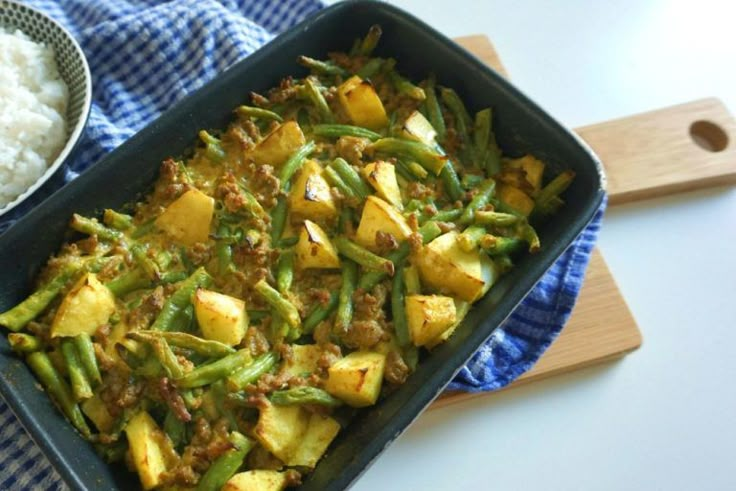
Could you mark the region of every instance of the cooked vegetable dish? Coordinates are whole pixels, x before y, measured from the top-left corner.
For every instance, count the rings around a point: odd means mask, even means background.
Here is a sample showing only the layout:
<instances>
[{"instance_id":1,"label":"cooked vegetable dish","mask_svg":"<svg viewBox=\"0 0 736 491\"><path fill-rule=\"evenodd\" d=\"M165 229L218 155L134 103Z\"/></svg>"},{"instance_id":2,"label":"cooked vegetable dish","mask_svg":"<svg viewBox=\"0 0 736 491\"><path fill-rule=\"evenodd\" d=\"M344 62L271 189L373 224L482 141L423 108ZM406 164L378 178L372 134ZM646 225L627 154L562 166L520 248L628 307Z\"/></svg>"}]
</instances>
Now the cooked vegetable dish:
<instances>
[{"instance_id":1,"label":"cooked vegetable dish","mask_svg":"<svg viewBox=\"0 0 736 491\"><path fill-rule=\"evenodd\" d=\"M164 161L152 192L124 211L105 210L100 218L73 215L69 226L77 233L42 270L35 291L19 305L0 315L0 324L11 331L7 339L74 427L110 462L122 462L138 474L143 489L277 490L296 485L315 466L357 409L370 406L409 378L422 356L450 337L471 306L512 266L518 255L537 252L541 245L533 224L541 222L564 204L560 196L574 178L568 170L549 180L543 162L533 156L505 157L494 139L490 107L471 115L454 89L438 86L432 76L417 85L397 72L396 60L372 55L382 30L376 25L347 52L330 53L327 61L299 57L311 74L301 79L288 77L266 94L251 94L251 104L236 108L232 124L225 131L203 130L192 156Z\"/></svg>"}]
</instances>

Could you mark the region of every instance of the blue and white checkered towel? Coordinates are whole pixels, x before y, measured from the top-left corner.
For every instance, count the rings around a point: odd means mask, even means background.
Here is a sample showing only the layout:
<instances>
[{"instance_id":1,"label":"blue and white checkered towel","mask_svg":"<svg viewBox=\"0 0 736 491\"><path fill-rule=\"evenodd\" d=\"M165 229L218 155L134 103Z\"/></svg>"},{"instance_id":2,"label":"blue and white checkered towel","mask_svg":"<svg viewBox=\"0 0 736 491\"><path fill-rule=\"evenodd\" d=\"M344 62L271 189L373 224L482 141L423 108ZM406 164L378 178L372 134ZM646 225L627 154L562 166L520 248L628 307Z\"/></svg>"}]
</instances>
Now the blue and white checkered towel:
<instances>
[{"instance_id":1,"label":"blue and white checkered towel","mask_svg":"<svg viewBox=\"0 0 736 491\"><path fill-rule=\"evenodd\" d=\"M309 14L322 7L318 0L104 0L26 0L29 5L45 12L68 28L79 42L89 61L94 92L91 114L84 138L62 175L63 180L68 182L149 123L174 103ZM593 222L565 253L486 345L482 347L450 385L451 390L486 391L503 387L530 368L558 334L569 316L579 291L603 213L603 206ZM0 489L64 489L63 484L4 403L0 399ZM0 226L21 216L62 183L58 179L0 221Z\"/></svg>"}]
</instances>

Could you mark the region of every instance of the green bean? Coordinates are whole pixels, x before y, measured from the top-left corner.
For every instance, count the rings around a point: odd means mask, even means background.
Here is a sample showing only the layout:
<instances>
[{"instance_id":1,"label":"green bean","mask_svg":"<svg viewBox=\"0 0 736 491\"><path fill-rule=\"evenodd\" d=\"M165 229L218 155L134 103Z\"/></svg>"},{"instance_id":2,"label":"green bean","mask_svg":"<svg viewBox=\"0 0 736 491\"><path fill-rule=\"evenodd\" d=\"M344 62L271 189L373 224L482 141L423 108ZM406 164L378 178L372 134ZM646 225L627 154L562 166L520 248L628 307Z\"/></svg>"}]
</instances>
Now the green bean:
<instances>
[{"instance_id":1,"label":"green bean","mask_svg":"<svg viewBox=\"0 0 736 491\"><path fill-rule=\"evenodd\" d=\"M522 247L523 241L517 238L500 237L486 236L481 240L480 245L488 255L493 256L508 255L513 253ZM494 240L487 240L486 237L490 237Z\"/></svg>"},{"instance_id":2,"label":"green bean","mask_svg":"<svg viewBox=\"0 0 736 491\"><path fill-rule=\"evenodd\" d=\"M472 252L477 250L481 240L487 233L486 228L479 226L470 226L463 231L458 237L458 244L463 251L468 252Z\"/></svg>"},{"instance_id":3,"label":"green bean","mask_svg":"<svg viewBox=\"0 0 736 491\"><path fill-rule=\"evenodd\" d=\"M409 169L409 164L399 159L398 158L395 166L395 170L397 174L397 179L402 178L407 182L412 181L417 181L419 178L413 173ZM424 172L425 176L428 175L426 170L418 164L411 162L411 164L420 168Z\"/></svg>"},{"instance_id":4,"label":"green bean","mask_svg":"<svg viewBox=\"0 0 736 491\"><path fill-rule=\"evenodd\" d=\"M396 71L392 70L388 74L389 79L397 92L419 101L424 101L426 98L425 92L422 88L415 85L411 82L397 73Z\"/></svg>"},{"instance_id":5,"label":"green bean","mask_svg":"<svg viewBox=\"0 0 736 491\"><path fill-rule=\"evenodd\" d=\"M126 230L132 227L132 217L129 215L117 212L111 209L105 209L103 216L103 222L108 226L120 231Z\"/></svg>"},{"instance_id":6,"label":"green bean","mask_svg":"<svg viewBox=\"0 0 736 491\"><path fill-rule=\"evenodd\" d=\"M306 158L315 150L316 146L315 141L309 141L293 153L283 166L279 175L282 189L287 192L290 187L289 182L291 178L301 166Z\"/></svg>"},{"instance_id":7,"label":"green bean","mask_svg":"<svg viewBox=\"0 0 736 491\"><path fill-rule=\"evenodd\" d=\"M269 311L263 310L248 310L247 312L249 320L252 322L259 322L271 315Z\"/></svg>"},{"instance_id":8,"label":"green bean","mask_svg":"<svg viewBox=\"0 0 736 491\"><path fill-rule=\"evenodd\" d=\"M391 304L393 324L399 346L406 346L411 342L406 313L405 308L405 272L404 268L399 268L393 280L391 295Z\"/></svg>"},{"instance_id":9,"label":"green bean","mask_svg":"<svg viewBox=\"0 0 736 491\"><path fill-rule=\"evenodd\" d=\"M384 272L368 272L363 275L357 286L365 291L370 291L388 275ZM440 228L435 221L429 221L420 227L419 232L425 244L431 241L442 233ZM404 242L398 248L387 255L387 259L391 260L397 267L401 265L410 254L410 247L408 242Z\"/></svg>"},{"instance_id":10,"label":"green bean","mask_svg":"<svg viewBox=\"0 0 736 491\"><path fill-rule=\"evenodd\" d=\"M12 332L8 334L8 342L11 348L14 351L21 354L37 351L41 348L41 343L37 337L28 334Z\"/></svg>"},{"instance_id":11,"label":"green bean","mask_svg":"<svg viewBox=\"0 0 736 491\"><path fill-rule=\"evenodd\" d=\"M280 239L276 244L276 247L281 248L286 248L295 246L298 242L299 238L295 236L293 237L289 237Z\"/></svg>"},{"instance_id":12,"label":"green bean","mask_svg":"<svg viewBox=\"0 0 736 491\"><path fill-rule=\"evenodd\" d=\"M230 234L230 228L225 224L221 224L218 226L217 233L218 239L216 243L215 249L218 260L218 271L222 274L234 271L234 265L232 257L232 250L230 241L226 239Z\"/></svg>"},{"instance_id":13,"label":"green bean","mask_svg":"<svg viewBox=\"0 0 736 491\"><path fill-rule=\"evenodd\" d=\"M173 411L169 410L164 418L163 430L169 437L175 449L178 448L186 441L186 426L183 421L179 419Z\"/></svg>"},{"instance_id":14,"label":"green bean","mask_svg":"<svg viewBox=\"0 0 736 491\"><path fill-rule=\"evenodd\" d=\"M341 191L343 195L349 198L353 198L357 196L356 195L352 188L343 180L334 168L328 166L324 168L324 174L328 182Z\"/></svg>"},{"instance_id":15,"label":"green bean","mask_svg":"<svg viewBox=\"0 0 736 491\"><path fill-rule=\"evenodd\" d=\"M320 89L314 81L309 77L304 80L304 86L306 94L311 102L316 107L318 112L323 120L331 124L334 120L334 116Z\"/></svg>"},{"instance_id":16,"label":"green bean","mask_svg":"<svg viewBox=\"0 0 736 491\"><path fill-rule=\"evenodd\" d=\"M278 355L273 352L267 352L257 357L252 363L239 369L227 377L226 381L227 389L233 392L241 390L250 384L255 382L264 374L273 369L278 361Z\"/></svg>"},{"instance_id":17,"label":"green bean","mask_svg":"<svg viewBox=\"0 0 736 491\"><path fill-rule=\"evenodd\" d=\"M488 177L492 177L502 170L501 163L501 151L494 141L488 148L485 157L485 164L486 174Z\"/></svg>"},{"instance_id":18,"label":"green bean","mask_svg":"<svg viewBox=\"0 0 736 491\"><path fill-rule=\"evenodd\" d=\"M166 331L174 330L175 326L174 324L183 311L190 305L192 296L197 288L207 286L211 283L212 279L204 268L200 267L193 274L183 281L177 290L166 301L160 313L150 328L151 330Z\"/></svg>"},{"instance_id":19,"label":"green bean","mask_svg":"<svg viewBox=\"0 0 736 491\"><path fill-rule=\"evenodd\" d=\"M356 73L361 79L369 79L379 72L382 67L384 63L384 60L380 58L372 58L366 62Z\"/></svg>"},{"instance_id":20,"label":"green bean","mask_svg":"<svg viewBox=\"0 0 736 491\"><path fill-rule=\"evenodd\" d=\"M459 96L453 89L444 87L440 92L442 100L448 107L455 117L456 128L458 135L462 138L464 143L470 144L468 128L472 125L472 121L468 112L464 104Z\"/></svg>"},{"instance_id":21,"label":"green bean","mask_svg":"<svg viewBox=\"0 0 736 491\"><path fill-rule=\"evenodd\" d=\"M269 120L273 120L280 123L284 120L280 115L272 111L263 108L243 105L241 105L236 109L236 113L240 116L245 117L251 117L259 119Z\"/></svg>"},{"instance_id":22,"label":"green bean","mask_svg":"<svg viewBox=\"0 0 736 491\"><path fill-rule=\"evenodd\" d=\"M200 139L205 145L205 153L210 160L214 162L221 162L226 158L226 154L221 145L221 140L213 136L205 130L201 130L198 135Z\"/></svg>"},{"instance_id":23,"label":"green bean","mask_svg":"<svg viewBox=\"0 0 736 491\"><path fill-rule=\"evenodd\" d=\"M176 356L169 345L164 338L154 338L149 344L152 348L155 356L170 378L178 379L184 376L184 371Z\"/></svg>"},{"instance_id":24,"label":"green bean","mask_svg":"<svg viewBox=\"0 0 736 491\"><path fill-rule=\"evenodd\" d=\"M404 361L409 368L411 372L415 371L417 367L419 359L419 351L417 347L412 344L407 346L402 349L402 357Z\"/></svg>"},{"instance_id":25,"label":"green bean","mask_svg":"<svg viewBox=\"0 0 736 491\"><path fill-rule=\"evenodd\" d=\"M389 276L393 276L394 272L394 263L387 259L379 256L373 253L361 246L344 237L334 237L333 243L339 252L346 257L354 261L365 268L369 270L386 272Z\"/></svg>"},{"instance_id":26,"label":"green bean","mask_svg":"<svg viewBox=\"0 0 736 491\"><path fill-rule=\"evenodd\" d=\"M445 190L452 200L456 201L461 200L464 194L459 178L452 163L448 161L441 170L440 175Z\"/></svg>"},{"instance_id":27,"label":"green bean","mask_svg":"<svg viewBox=\"0 0 736 491\"><path fill-rule=\"evenodd\" d=\"M245 348L224 357L218 360L208 364L200 366L175 381L177 386L181 388L195 388L210 384L218 380L226 377L232 373L251 363L251 357L249 349Z\"/></svg>"},{"instance_id":28,"label":"green bean","mask_svg":"<svg viewBox=\"0 0 736 491\"><path fill-rule=\"evenodd\" d=\"M291 330L289 324L285 321L283 317L278 314L273 314L270 327L270 337L273 344L278 344L284 341L288 337ZM300 328L296 328L294 330L296 331Z\"/></svg>"},{"instance_id":29,"label":"green bean","mask_svg":"<svg viewBox=\"0 0 736 491\"><path fill-rule=\"evenodd\" d=\"M49 394L54 398L61 409L78 431L86 438L90 438L91 432L78 405L76 404L70 388L57 372L47 354L43 352L35 352L28 355L27 362L34 373Z\"/></svg>"},{"instance_id":30,"label":"green bean","mask_svg":"<svg viewBox=\"0 0 736 491\"><path fill-rule=\"evenodd\" d=\"M93 394L90 382L87 378L83 368L80 362L72 339L66 337L61 343L61 350L66 366L75 399L79 401L90 398Z\"/></svg>"},{"instance_id":31,"label":"green bean","mask_svg":"<svg viewBox=\"0 0 736 491\"><path fill-rule=\"evenodd\" d=\"M539 251L541 247L540 240L538 235L535 229L526 221L519 226L520 237L528 243L530 253L535 253Z\"/></svg>"},{"instance_id":32,"label":"green bean","mask_svg":"<svg viewBox=\"0 0 736 491\"><path fill-rule=\"evenodd\" d=\"M305 56L298 56L298 63L315 72L327 75L345 77L349 76L348 71L330 61L324 61L318 60Z\"/></svg>"},{"instance_id":33,"label":"green bean","mask_svg":"<svg viewBox=\"0 0 736 491\"><path fill-rule=\"evenodd\" d=\"M339 300L339 294L335 291L331 291L328 302L324 305L318 305L314 307L312 311L308 314L303 323L303 330L304 334L311 334L316 326L323 321L328 318L337 307Z\"/></svg>"},{"instance_id":34,"label":"green bean","mask_svg":"<svg viewBox=\"0 0 736 491\"><path fill-rule=\"evenodd\" d=\"M575 176L575 172L571 170L568 170L561 173L540 190L535 200L535 207L544 210L545 206L546 206L561 194L568 188Z\"/></svg>"},{"instance_id":35,"label":"green bean","mask_svg":"<svg viewBox=\"0 0 736 491\"><path fill-rule=\"evenodd\" d=\"M45 285L39 288L24 300L9 310L0 315L0 325L4 326L12 331L19 331L29 322L39 315L54 299L79 270L79 266L71 266L63 269Z\"/></svg>"},{"instance_id":36,"label":"green bean","mask_svg":"<svg viewBox=\"0 0 736 491\"><path fill-rule=\"evenodd\" d=\"M87 376L93 384L100 384L102 380L97 360L93 343L90 335L86 333L81 333L73 338L79 360L84 369Z\"/></svg>"},{"instance_id":37,"label":"green bean","mask_svg":"<svg viewBox=\"0 0 736 491\"><path fill-rule=\"evenodd\" d=\"M226 451L214 460L197 484L196 491L219 491L225 484L238 470L242 466L247 455L256 444L250 439L237 432L232 432L229 437L229 441L234 447Z\"/></svg>"},{"instance_id":38,"label":"green bean","mask_svg":"<svg viewBox=\"0 0 736 491\"><path fill-rule=\"evenodd\" d=\"M213 401L218 414L223 417L228 421L230 429L238 429L238 422L229 405L226 404L226 400L227 388L226 390L224 379L220 379L212 384L209 389L209 393Z\"/></svg>"},{"instance_id":39,"label":"green bean","mask_svg":"<svg viewBox=\"0 0 736 491\"><path fill-rule=\"evenodd\" d=\"M136 226L132 233L129 235L134 239L138 239L146 235L155 229L155 219L152 219L145 222L140 225Z\"/></svg>"},{"instance_id":40,"label":"green bean","mask_svg":"<svg viewBox=\"0 0 736 491\"><path fill-rule=\"evenodd\" d=\"M95 219L87 218L77 214L73 214L70 224L71 228L79 232L89 235L96 235L100 240L113 242L120 241L124 236L120 231L111 229L101 224Z\"/></svg>"},{"instance_id":41,"label":"green bean","mask_svg":"<svg viewBox=\"0 0 736 491\"><path fill-rule=\"evenodd\" d=\"M419 223L423 225L430 220L434 222L452 222L461 216L464 210L460 208L453 208L455 209L443 210L439 211L433 215L421 214L419 217Z\"/></svg>"},{"instance_id":42,"label":"green bean","mask_svg":"<svg viewBox=\"0 0 736 491\"><path fill-rule=\"evenodd\" d=\"M363 180L354 168L343 159L339 157L332 161L331 165L334 169L359 198L366 199L372 192L370 187Z\"/></svg>"},{"instance_id":43,"label":"green bean","mask_svg":"<svg viewBox=\"0 0 736 491\"><path fill-rule=\"evenodd\" d=\"M342 124L320 124L312 126L312 131L314 135L329 138L338 138L344 136L349 136L368 139L372 141L380 139L381 135L373 131L357 126Z\"/></svg>"},{"instance_id":44,"label":"green bean","mask_svg":"<svg viewBox=\"0 0 736 491\"><path fill-rule=\"evenodd\" d=\"M362 41L360 45L358 54L364 56L370 56L375 48L382 34L382 31L379 25L375 24L370 27L368 32L365 37Z\"/></svg>"},{"instance_id":45,"label":"green bean","mask_svg":"<svg viewBox=\"0 0 736 491\"><path fill-rule=\"evenodd\" d=\"M160 277L159 267L147 253L147 248L140 244L132 244L129 249L134 260L149 279L155 281Z\"/></svg>"},{"instance_id":46,"label":"green bean","mask_svg":"<svg viewBox=\"0 0 736 491\"><path fill-rule=\"evenodd\" d=\"M416 161L428 170L436 175L439 175L447 162L447 157L442 155L435 150L423 143L416 141L412 141L390 137L380 139L372 144L372 148L376 151L405 158Z\"/></svg>"},{"instance_id":47,"label":"green bean","mask_svg":"<svg viewBox=\"0 0 736 491\"><path fill-rule=\"evenodd\" d=\"M353 302L352 297L355 290L358 279L358 269L357 264L351 261L344 261L342 267L342 283L339 295L339 299L334 327L334 332L339 335L346 333L349 329L353 314Z\"/></svg>"},{"instance_id":48,"label":"green bean","mask_svg":"<svg viewBox=\"0 0 736 491\"><path fill-rule=\"evenodd\" d=\"M422 180L428 178L428 173L426 169L417 163L412 161L405 164L409 172L414 176Z\"/></svg>"},{"instance_id":49,"label":"green bean","mask_svg":"<svg viewBox=\"0 0 736 491\"><path fill-rule=\"evenodd\" d=\"M476 156L484 156L490 142L492 122L492 112L491 108L486 108L476 113L473 132Z\"/></svg>"},{"instance_id":50,"label":"green bean","mask_svg":"<svg viewBox=\"0 0 736 491\"><path fill-rule=\"evenodd\" d=\"M354 210L351 208L343 207L340 212L338 223L338 229L340 233L347 235L351 235L353 230L354 224Z\"/></svg>"},{"instance_id":51,"label":"green bean","mask_svg":"<svg viewBox=\"0 0 736 491\"><path fill-rule=\"evenodd\" d=\"M285 250L280 254L277 270L277 289L282 294L286 294L291 288L294 276L294 264L295 258L293 250Z\"/></svg>"},{"instance_id":52,"label":"green bean","mask_svg":"<svg viewBox=\"0 0 736 491\"><path fill-rule=\"evenodd\" d=\"M105 285L118 299L133 291L150 287L151 285L151 281L141 269L137 268L128 271L105 283Z\"/></svg>"},{"instance_id":53,"label":"green bean","mask_svg":"<svg viewBox=\"0 0 736 491\"><path fill-rule=\"evenodd\" d=\"M460 224L471 224L474 220L475 212L485 207L493 196L496 184L493 179L487 179L480 186L476 195L472 199L470 203L468 204L460 218Z\"/></svg>"},{"instance_id":54,"label":"green bean","mask_svg":"<svg viewBox=\"0 0 736 491\"><path fill-rule=\"evenodd\" d=\"M421 286L418 268L413 265L411 265L404 268L404 284L407 294L412 295L421 293Z\"/></svg>"},{"instance_id":55,"label":"green bean","mask_svg":"<svg viewBox=\"0 0 736 491\"><path fill-rule=\"evenodd\" d=\"M461 183L465 189L472 189L480 185L483 180L484 180L483 176L472 174L465 174L462 179Z\"/></svg>"},{"instance_id":56,"label":"green bean","mask_svg":"<svg viewBox=\"0 0 736 491\"><path fill-rule=\"evenodd\" d=\"M343 405L343 402L330 394L325 390L309 386L301 386L283 390L274 391L269 399L273 404L280 405L297 405L306 404L317 405L334 408Z\"/></svg>"},{"instance_id":57,"label":"green bean","mask_svg":"<svg viewBox=\"0 0 736 491\"><path fill-rule=\"evenodd\" d=\"M435 79L433 74L427 81L425 90L426 98L425 102L429 121L437 133L438 141L443 142L446 135L446 128L440 104L439 103L435 89Z\"/></svg>"},{"instance_id":58,"label":"green bean","mask_svg":"<svg viewBox=\"0 0 736 491\"><path fill-rule=\"evenodd\" d=\"M147 331L137 333L138 336L151 336L160 338L165 340L169 345L190 350L202 356L209 357L220 357L235 353L235 349L223 343L213 340L208 340L197 336L182 332Z\"/></svg>"},{"instance_id":59,"label":"green bean","mask_svg":"<svg viewBox=\"0 0 736 491\"><path fill-rule=\"evenodd\" d=\"M474 216L475 223L486 226L490 225L500 227L505 227L513 225L519 221L519 217L513 214L491 211L477 210Z\"/></svg>"},{"instance_id":60,"label":"green bean","mask_svg":"<svg viewBox=\"0 0 736 491\"><path fill-rule=\"evenodd\" d=\"M261 279L254 287L254 288L278 314L282 316L287 323L293 328L299 327L301 323L299 313L294 305L266 282L265 279Z\"/></svg>"},{"instance_id":61,"label":"green bean","mask_svg":"<svg viewBox=\"0 0 736 491\"><path fill-rule=\"evenodd\" d=\"M513 266L513 263L511 259L508 255L499 255L494 258L494 262L500 274L504 274L510 270Z\"/></svg>"}]
</instances>

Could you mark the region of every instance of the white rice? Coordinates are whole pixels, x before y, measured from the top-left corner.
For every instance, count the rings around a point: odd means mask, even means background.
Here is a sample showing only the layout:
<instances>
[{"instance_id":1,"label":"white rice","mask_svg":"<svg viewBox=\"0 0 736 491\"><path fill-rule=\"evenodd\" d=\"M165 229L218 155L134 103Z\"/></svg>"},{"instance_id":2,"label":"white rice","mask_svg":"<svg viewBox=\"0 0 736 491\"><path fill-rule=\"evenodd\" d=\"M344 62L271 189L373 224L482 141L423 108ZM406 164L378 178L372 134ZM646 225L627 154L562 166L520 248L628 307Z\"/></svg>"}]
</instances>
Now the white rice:
<instances>
[{"instance_id":1,"label":"white rice","mask_svg":"<svg viewBox=\"0 0 736 491\"><path fill-rule=\"evenodd\" d=\"M38 179L55 159L65 144L67 136L65 116L69 97L68 88L59 75L52 48L33 41L19 30L13 32L0 28L0 208L20 195Z\"/></svg>"}]
</instances>

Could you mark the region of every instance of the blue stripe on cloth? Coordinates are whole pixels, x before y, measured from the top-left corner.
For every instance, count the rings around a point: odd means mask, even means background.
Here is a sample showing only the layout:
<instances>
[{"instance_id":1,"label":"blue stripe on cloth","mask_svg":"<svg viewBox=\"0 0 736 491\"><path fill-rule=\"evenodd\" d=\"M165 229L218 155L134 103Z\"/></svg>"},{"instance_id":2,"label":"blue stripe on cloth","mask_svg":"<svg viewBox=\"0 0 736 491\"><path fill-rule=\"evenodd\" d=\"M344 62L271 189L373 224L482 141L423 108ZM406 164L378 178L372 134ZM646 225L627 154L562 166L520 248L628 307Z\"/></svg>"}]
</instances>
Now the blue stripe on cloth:
<instances>
[{"instance_id":1,"label":"blue stripe on cloth","mask_svg":"<svg viewBox=\"0 0 736 491\"><path fill-rule=\"evenodd\" d=\"M166 2L154 0L27 0L28 4L46 12L70 30L80 43L88 59L93 79L93 105L85 135L61 178L46 185L28 201L0 219L0 232L64 183L69 181L155 119L170 106L264 44L273 37L322 7L317 0L171 0ZM448 388L455 390L482 391L498 389L528 370L560 332L572 309L600 226L604 204L593 221L559 259L520 305L458 374ZM0 401L0 489L66 489L59 477L21 427L4 402Z\"/></svg>"}]
</instances>

